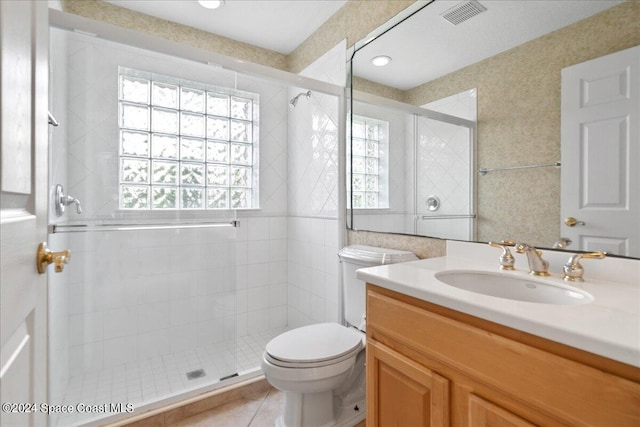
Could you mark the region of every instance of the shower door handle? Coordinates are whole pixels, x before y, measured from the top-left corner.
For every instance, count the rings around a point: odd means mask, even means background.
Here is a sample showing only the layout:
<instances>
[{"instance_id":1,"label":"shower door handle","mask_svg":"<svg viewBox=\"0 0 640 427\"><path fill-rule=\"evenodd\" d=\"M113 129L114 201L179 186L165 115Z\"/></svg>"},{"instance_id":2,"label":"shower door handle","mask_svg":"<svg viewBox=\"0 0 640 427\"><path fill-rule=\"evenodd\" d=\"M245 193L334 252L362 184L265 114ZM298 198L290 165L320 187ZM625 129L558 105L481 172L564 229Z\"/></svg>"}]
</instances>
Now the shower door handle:
<instances>
[{"instance_id":1,"label":"shower door handle","mask_svg":"<svg viewBox=\"0 0 640 427\"><path fill-rule=\"evenodd\" d=\"M37 255L37 261L36 259L38 273L42 274L46 273L48 264L54 264L55 273L61 273L64 269L64 265L68 263L70 259L70 251L66 250L58 252L54 252L47 248L47 244L43 242L38 246Z\"/></svg>"}]
</instances>

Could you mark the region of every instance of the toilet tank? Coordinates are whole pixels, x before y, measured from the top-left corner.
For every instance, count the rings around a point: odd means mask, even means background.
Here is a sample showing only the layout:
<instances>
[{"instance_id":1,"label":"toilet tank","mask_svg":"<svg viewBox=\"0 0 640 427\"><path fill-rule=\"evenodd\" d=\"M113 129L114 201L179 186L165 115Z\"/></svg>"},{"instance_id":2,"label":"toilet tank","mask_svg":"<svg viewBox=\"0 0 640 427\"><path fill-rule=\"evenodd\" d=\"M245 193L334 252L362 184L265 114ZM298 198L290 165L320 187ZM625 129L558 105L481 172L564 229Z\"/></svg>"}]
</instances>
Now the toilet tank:
<instances>
[{"instance_id":1,"label":"toilet tank","mask_svg":"<svg viewBox=\"0 0 640 427\"><path fill-rule=\"evenodd\" d=\"M365 331L364 318L366 302L365 282L356 278L356 270L363 268L382 265L417 260L418 258L412 252L399 250L360 245L352 245L341 249L338 253L341 262L343 275L343 285L344 315L347 323L361 330Z\"/></svg>"}]
</instances>

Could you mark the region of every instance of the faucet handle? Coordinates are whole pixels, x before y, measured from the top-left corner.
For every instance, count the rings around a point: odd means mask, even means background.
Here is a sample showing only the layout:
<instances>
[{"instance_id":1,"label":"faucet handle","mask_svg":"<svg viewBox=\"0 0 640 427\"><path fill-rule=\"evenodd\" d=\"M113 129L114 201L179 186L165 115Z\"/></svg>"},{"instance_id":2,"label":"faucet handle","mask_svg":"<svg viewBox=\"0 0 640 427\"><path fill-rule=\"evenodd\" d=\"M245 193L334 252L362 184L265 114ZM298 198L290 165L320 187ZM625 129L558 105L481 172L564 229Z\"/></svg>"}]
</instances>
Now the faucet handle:
<instances>
[{"instance_id":1,"label":"faucet handle","mask_svg":"<svg viewBox=\"0 0 640 427\"><path fill-rule=\"evenodd\" d=\"M572 255L563 268L564 277L562 278L566 281L576 282L583 282L584 280L583 276L584 270L580 262L581 259L602 259L606 257L606 252L592 252L590 253L583 253Z\"/></svg>"},{"instance_id":2,"label":"faucet handle","mask_svg":"<svg viewBox=\"0 0 640 427\"><path fill-rule=\"evenodd\" d=\"M515 270L515 259L511 253L508 246L511 246L515 244L514 242L506 240L502 240L501 243L491 242L487 243L492 247L501 248L503 251L499 258L500 266L500 270Z\"/></svg>"}]
</instances>

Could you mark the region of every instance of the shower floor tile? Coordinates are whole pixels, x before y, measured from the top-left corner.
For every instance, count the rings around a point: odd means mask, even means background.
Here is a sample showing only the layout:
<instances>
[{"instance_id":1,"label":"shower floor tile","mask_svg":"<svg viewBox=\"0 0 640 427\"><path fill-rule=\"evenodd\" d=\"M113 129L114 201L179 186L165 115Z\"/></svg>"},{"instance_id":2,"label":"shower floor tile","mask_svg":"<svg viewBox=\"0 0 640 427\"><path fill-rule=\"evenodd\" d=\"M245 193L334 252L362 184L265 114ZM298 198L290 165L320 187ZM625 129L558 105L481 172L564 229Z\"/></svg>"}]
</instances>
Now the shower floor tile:
<instances>
[{"instance_id":1,"label":"shower floor tile","mask_svg":"<svg viewBox=\"0 0 640 427\"><path fill-rule=\"evenodd\" d=\"M89 405L100 405L113 403L132 404L137 408L152 402L219 382L220 378L236 373L241 376L260 368L260 363L266 343L287 328L279 328L237 338L235 351L223 349L232 345L219 344L149 359L139 363L129 363L80 376L71 377L67 386L63 400L63 404L76 406L79 402ZM78 426L98 419L97 413L52 414L51 425L57 427ZM187 373L203 369L205 375L191 380L187 379Z\"/></svg>"}]
</instances>

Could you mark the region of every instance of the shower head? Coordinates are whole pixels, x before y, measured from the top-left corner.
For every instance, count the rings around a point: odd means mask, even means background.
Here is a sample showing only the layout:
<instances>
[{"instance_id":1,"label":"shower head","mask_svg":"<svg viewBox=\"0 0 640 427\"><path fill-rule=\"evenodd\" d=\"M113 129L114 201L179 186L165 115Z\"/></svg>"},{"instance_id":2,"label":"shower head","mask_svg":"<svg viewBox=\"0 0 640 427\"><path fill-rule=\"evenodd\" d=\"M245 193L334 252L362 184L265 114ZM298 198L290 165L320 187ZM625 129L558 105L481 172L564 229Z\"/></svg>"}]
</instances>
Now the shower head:
<instances>
[{"instance_id":1,"label":"shower head","mask_svg":"<svg viewBox=\"0 0 640 427\"><path fill-rule=\"evenodd\" d=\"M311 95L311 91L306 91L308 92L302 92L297 95L291 99L289 103L292 108L295 108L297 104L298 100L299 97L303 95L308 99L310 99Z\"/></svg>"}]
</instances>

